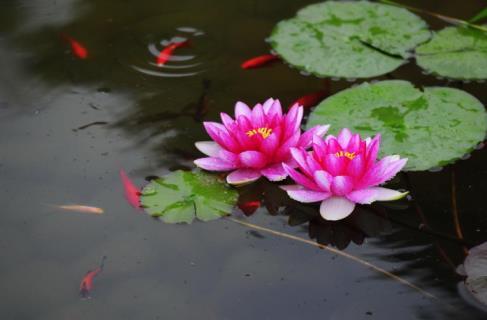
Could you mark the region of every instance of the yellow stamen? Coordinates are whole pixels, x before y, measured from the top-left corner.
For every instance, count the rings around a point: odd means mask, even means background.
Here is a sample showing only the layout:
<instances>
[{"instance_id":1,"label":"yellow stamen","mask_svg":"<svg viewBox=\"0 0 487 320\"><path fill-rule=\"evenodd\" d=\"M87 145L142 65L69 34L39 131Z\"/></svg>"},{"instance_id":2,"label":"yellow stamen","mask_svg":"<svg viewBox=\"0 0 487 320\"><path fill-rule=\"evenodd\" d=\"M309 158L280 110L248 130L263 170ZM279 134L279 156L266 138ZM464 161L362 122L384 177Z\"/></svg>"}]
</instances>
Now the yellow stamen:
<instances>
[{"instance_id":1,"label":"yellow stamen","mask_svg":"<svg viewBox=\"0 0 487 320\"><path fill-rule=\"evenodd\" d=\"M355 156L355 152L349 153L351 152L349 152L340 151L335 153L335 156L339 158L341 157L345 157L351 160L353 160L354 159L356 155Z\"/></svg>"},{"instance_id":2,"label":"yellow stamen","mask_svg":"<svg viewBox=\"0 0 487 320\"><path fill-rule=\"evenodd\" d=\"M263 128L254 129L247 131L246 134L250 137L251 137L256 134L260 134L264 139L268 138L272 132L272 129L265 127L261 127Z\"/></svg>"}]
</instances>

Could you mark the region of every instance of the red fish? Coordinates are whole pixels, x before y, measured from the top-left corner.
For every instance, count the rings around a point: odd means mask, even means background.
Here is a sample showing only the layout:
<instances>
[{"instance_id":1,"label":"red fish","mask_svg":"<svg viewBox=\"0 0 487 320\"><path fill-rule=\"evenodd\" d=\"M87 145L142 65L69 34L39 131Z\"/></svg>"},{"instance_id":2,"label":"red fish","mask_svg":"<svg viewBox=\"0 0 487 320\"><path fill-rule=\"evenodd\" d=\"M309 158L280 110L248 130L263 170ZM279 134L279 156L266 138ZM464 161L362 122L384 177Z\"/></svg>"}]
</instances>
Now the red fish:
<instances>
[{"instance_id":1,"label":"red fish","mask_svg":"<svg viewBox=\"0 0 487 320\"><path fill-rule=\"evenodd\" d=\"M140 197L141 193L139 188L137 188L134 184L129 178L126 173L122 168L120 171L120 176L122 180L123 186L124 186L125 196L129 204L135 208L140 208Z\"/></svg>"},{"instance_id":2,"label":"red fish","mask_svg":"<svg viewBox=\"0 0 487 320\"><path fill-rule=\"evenodd\" d=\"M256 201L248 201L244 203L238 204L238 207L243 211L246 216L250 216L251 215L260 207L261 203L259 200L254 200Z\"/></svg>"},{"instance_id":3,"label":"red fish","mask_svg":"<svg viewBox=\"0 0 487 320\"><path fill-rule=\"evenodd\" d=\"M172 43L166 46L159 54L156 61L158 66L161 66L165 64L170 58L173 54L176 49L181 47L186 46L189 44L189 40L184 41Z\"/></svg>"},{"instance_id":4,"label":"red fish","mask_svg":"<svg viewBox=\"0 0 487 320\"><path fill-rule=\"evenodd\" d=\"M81 297L85 299L90 298L90 294L93 288L93 283L94 277L98 275L103 269L106 256L103 256L101 261L100 266L93 270L88 271L83 278L80 284L80 293Z\"/></svg>"},{"instance_id":5,"label":"red fish","mask_svg":"<svg viewBox=\"0 0 487 320\"><path fill-rule=\"evenodd\" d=\"M80 59L84 59L88 58L88 51L81 43L74 39L64 34L60 35L70 44L73 55Z\"/></svg>"},{"instance_id":6,"label":"red fish","mask_svg":"<svg viewBox=\"0 0 487 320\"><path fill-rule=\"evenodd\" d=\"M278 56L274 54L267 54L256 57L255 57L245 61L241 64L241 68L244 69L248 69L260 67L274 61L279 60Z\"/></svg>"},{"instance_id":7,"label":"red fish","mask_svg":"<svg viewBox=\"0 0 487 320\"><path fill-rule=\"evenodd\" d=\"M291 106L295 105L296 104L303 106L305 109L308 108L312 107L316 105L327 96L329 95L327 90L321 90L323 91L319 91L308 94L301 97L292 103Z\"/></svg>"}]
</instances>

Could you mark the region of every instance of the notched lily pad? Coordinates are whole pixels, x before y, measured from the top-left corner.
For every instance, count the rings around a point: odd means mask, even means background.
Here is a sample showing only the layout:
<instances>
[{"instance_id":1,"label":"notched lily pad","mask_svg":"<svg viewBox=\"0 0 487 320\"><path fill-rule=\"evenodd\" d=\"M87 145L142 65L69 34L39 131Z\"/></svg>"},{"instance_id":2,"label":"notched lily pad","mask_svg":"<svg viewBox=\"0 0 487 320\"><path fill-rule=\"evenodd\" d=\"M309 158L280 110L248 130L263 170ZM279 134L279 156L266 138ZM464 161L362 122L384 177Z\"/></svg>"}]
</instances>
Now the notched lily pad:
<instances>
[{"instance_id":1,"label":"notched lily pad","mask_svg":"<svg viewBox=\"0 0 487 320\"><path fill-rule=\"evenodd\" d=\"M269 40L273 48L284 60L301 70L322 77L334 77L357 78L372 77L391 72L405 62L414 48L430 38L430 32L426 23L417 16L403 8L364 1L348 2L329 1L321 3L313 4L300 10L295 17L278 23L273 30Z\"/></svg>"},{"instance_id":2,"label":"notched lily pad","mask_svg":"<svg viewBox=\"0 0 487 320\"><path fill-rule=\"evenodd\" d=\"M467 278L465 280L465 285L468 290L478 301L487 306L487 242L486 242L469 250L469 253L463 264L463 270Z\"/></svg>"},{"instance_id":3,"label":"notched lily pad","mask_svg":"<svg viewBox=\"0 0 487 320\"><path fill-rule=\"evenodd\" d=\"M484 139L487 128L487 116L483 105L476 98L461 90L450 88L432 87L421 90L416 88L409 82L398 80L378 82L373 84L365 83L359 86L342 91L326 99L311 113L307 126L309 128L317 124L331 124L331 133L336 133L341 128L346 127L365 136L372 136L378 133L382 133L381 156L398 154L409 159L405 170L417 171L445 165L452 162L473 150L477 144Z\"/></svg>"},{"instance_id":4,"label":"notched lily pad","mask_svg":"<svg viewBox=\"0 0 487 320\"><path fill-rule=\"evenodd\" d=\"M487 33L477 29L462 27L448 27L436 33L430 41L416 48L416 56L417 64L427 71L446 78L478 80L487 79Z\"/></svg>"},{"instance_id":5,"label":"notched lily pad","mask_svg":"<svg viewBox=\"0 0 487 320\"><path fill-rule=\"evenodd\" d=\"M203 221L208 221L220 218L230 213L237 200L237 192L226 185L224 181L219 179L213 175L198 171L179 171L181 170L170 173L164 177L153 180L142 190L141 203L145 210L154 217L158 217L166 223L191 223L195 217Z\"/></svg>"}]
</instances>

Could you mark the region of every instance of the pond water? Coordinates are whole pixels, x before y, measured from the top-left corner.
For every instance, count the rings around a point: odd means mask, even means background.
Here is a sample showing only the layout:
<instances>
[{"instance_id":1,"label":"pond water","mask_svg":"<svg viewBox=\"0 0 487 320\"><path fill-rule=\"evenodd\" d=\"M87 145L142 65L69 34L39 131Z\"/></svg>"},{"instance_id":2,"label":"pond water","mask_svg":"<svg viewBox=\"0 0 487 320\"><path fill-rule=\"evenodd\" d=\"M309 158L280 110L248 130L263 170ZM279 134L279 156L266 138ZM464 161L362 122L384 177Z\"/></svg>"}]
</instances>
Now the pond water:
<instances>
[{"instance_id":1,"label":"pond water","mask_svg":"<svg viewBox=\"0 0 487 320\"><path fill-rule=\"evenodd\" d=\"M401 277L437 298L432 298L355 261L325 249L244 226L227 219L189 225L165 225L130 207L124 199L118 171L124 167L137 185L144 185L146 177L162 175L172 170L192 167L192 160L200 156L193 143L207 138L200 121L217 119L220 111L231 112L237 99L253 104L273 96L287 105L302 95L322 89L324 80L305 76L278 62L261 69L242 70L239 65L248 58L269 52L265 41L276 21L293 16L296 10L313 1L199 1L33 0L2 0L0 16L0 196L2 207L0 218L0 319L392 319L486 319L486 314L466 292L455 269L465 259L464 250L487 240L487 206L484 198L487 187L487 152L480 147L467 158L436 172L413 172L399 175L392 183L395 187L411 190L412 198L389 206L375 206L337 223L311 222L278 208L283 194L266 189L265 207L243 221L305 239L312 237ZM485 83L452 83L424 74L411 62L384 78L408 79L417 85L458 86L487 103ZM405 1L404 3L461 18L471 17L483 7L484 1ZM154 62L159 49L175 37L190 39L190 46L180 49L179 60L160 69ZM85 272L97 266L106 255L105 268L95 280L92 299L82 300L79 295L79 283ZM105 214L95 215L58 210L60 204L82 204L104 208ZM77 59L70 51L67 36L80 41L88 48L88 59ZM347 81L331 81L331 94L353 85ZM425 16L432 29L439 29L445 24Z\"/></svg>"}]
</instances>

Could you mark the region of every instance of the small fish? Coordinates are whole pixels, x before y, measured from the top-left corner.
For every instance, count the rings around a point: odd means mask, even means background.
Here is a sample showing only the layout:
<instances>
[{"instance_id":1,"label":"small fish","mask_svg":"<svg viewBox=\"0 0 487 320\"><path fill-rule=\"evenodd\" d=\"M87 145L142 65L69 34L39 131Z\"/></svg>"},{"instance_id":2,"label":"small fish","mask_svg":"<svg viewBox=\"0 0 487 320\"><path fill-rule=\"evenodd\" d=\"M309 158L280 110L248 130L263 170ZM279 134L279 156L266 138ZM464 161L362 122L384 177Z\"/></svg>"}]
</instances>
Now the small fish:
<instances>
[{"instance_id":1,"label":"small fish","mask_svg":"<svg viewBox=\"0 0 487 320\"><path fill-rule=\"evenodd\" d=\"M101 208L89 206L81 205L60 205L55 207L65 210L74 211L80 212L83 213L95 214L100 215L104 213L104 210Z\"/></svg>"},{"instance_id":2,"label":"small fish","mask_svg":"<svg viewBox=\"0 0 487 320\"><path fill-rule=\"evenodd\" d=\"M127 200L130 205L137 209L141 207L140 201L140 197L141 193L139 188L137 188L134 184L129 178L126 173L122 168L120 171L120 176L122 180L123 186L124 186L125 196Z\"/></svg>"},{"instance_id":3,"label":"small fish","mask_svg":"<svg viewBox=\"0 0 487 320\"><path fill-rule=\"evenodd\" d=\"M245 61L241 64L241 68L244 69L248 69L260 67L274 61L280 60L278 56L274 54L266 54L264 55L258 56Z\"/></svg>"},{"instance_id":4,"label":"small fish","mask_svg":"<svg viewBox=\"0 0 487 320\"><path fill-rule=\"evenodd\" d=\"M238 205L238 206L243 212L246 216L250 216L251 215L260 207L261 203L259 200L254 200L256 201L249 201L239 204Z\"/></svg>"},{"instance_id":5,"label":"small fish","mask_svg":"<svg viewBox=\"0 0 487 320\"><path fill-rule=\"evenodd\" d=\"M158 66L163 66L170 58L173 54L176 49L181 47L186 46L189 44L189 40L179 42L171 43L164 48L159 54L156 61Z\"/></svg>"},{"instance_id":6,"label":"small fish","mask_svg":"<svg viewBox=\"0 0 487 320\"><path fill-rule=\"evenodd\" d=\"M312 107L316 105L327 96L328 96L328 91L318 91L303 96L299 98L290 105L292 106L296 104L303 106L306 109Z\"/></svg>"},{"instance_id":7,"label":"small fish","mask_svg":"<svg viewBox=\"0 0 487 320\"><path fill-rule=\"evenodd\" d=\"M104 263L106 259L106 256L103 256L101 262L99 266L93 270L88 271L82 279L79 290L80 294L83 299L87 299L91 298L90 294L93 288L93 283L94 277L98 275L102 271L104 267Z\"/></svg>"},{"instance_id":8,"label":"small fish","mask_svg":"<svg viewBox=\"0 0 487 320\"><path fill-rule=\"evenodd\" d=\"M74 39L69 36L62 34L62 38L64 39L70 44L73 55L80 59L87 59L88 57L88 51L81 43Z\"/></svg>"}]
</instances>

